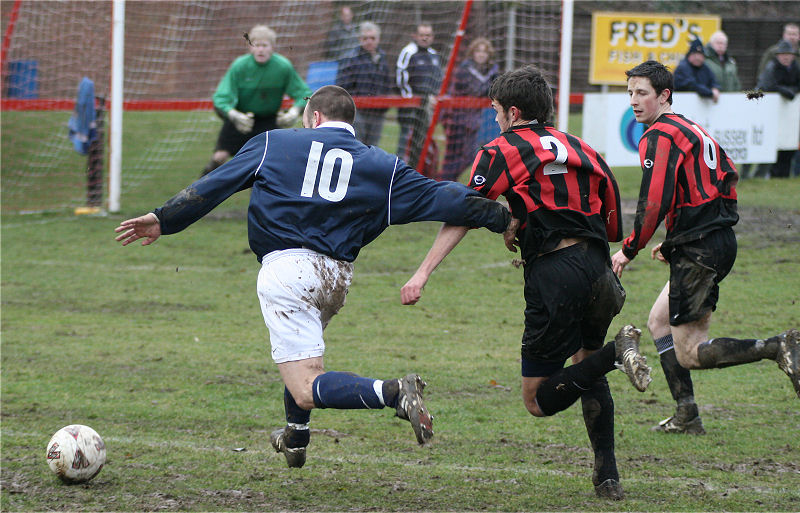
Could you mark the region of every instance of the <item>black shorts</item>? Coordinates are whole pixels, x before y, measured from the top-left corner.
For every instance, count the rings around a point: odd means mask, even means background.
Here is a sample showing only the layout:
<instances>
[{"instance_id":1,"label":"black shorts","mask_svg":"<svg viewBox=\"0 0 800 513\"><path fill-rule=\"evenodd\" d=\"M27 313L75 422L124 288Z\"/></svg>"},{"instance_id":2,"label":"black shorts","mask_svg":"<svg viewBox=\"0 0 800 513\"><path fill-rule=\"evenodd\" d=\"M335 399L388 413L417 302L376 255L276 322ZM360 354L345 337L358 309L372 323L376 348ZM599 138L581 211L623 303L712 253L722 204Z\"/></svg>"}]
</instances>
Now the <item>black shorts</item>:
<instances>
[{"instance_id":1,"label":"black shorts","mask_svg":"<svg viewBox=\"0 0 800 513\"><path fill-rule=\"evenodd\" d=\"M669 292L669 322L673 327L699 320L708 313L715 310L719 295L719 284L731 270L734 264L737 252L737 241L732 228L726 227L712 232L700 239L671 247L664 256L669 261L670 267Z\"/></svg>"},{"instance_id":2,"label":"black shorts","mask_svg":"<svg viewBox=\"0 0 800 513\"><path fill-rule=\"evenodd\" d=\"M570 357L582 348L596 350L603 346L610 322L621 309L625 300L625 292L610 267L606 248L602 244L586 241L541 256L525 267L525 328L522 341L523 376L532 377L552 374L549 370L559 367Z\"/></svg>"},{"instance_id":3,"label":"black shorts","mask_svg":"<svg viewBox=\"0 0 800 513\"><path fill-rule=\"evenodd\" d=\"M245 144L251 138L263 132L277 128L275 115L268 117L256 117L254 120L254 126L252 131L248 134L244 134L238 131L230 120L224 120L223 125L218 136L215 151L225 150L231 155L235 155Z\"/></svg>"}]
</instances>

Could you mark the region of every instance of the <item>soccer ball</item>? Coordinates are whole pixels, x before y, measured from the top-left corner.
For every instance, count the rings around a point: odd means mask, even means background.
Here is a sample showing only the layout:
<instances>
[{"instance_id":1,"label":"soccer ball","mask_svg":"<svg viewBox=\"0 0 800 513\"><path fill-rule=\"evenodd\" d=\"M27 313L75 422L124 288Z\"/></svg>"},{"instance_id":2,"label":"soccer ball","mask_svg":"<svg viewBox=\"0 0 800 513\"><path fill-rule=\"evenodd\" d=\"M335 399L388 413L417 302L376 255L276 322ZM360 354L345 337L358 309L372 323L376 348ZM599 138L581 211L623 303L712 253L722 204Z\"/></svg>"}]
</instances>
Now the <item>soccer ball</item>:
<instances>
[{"instance_id":1,"label":"soccer ball","mask_svg":"<svg viewBox=\"0 0 800 513\"><path fill-rule=\"evenodd\" d=\"M47 459L49 467L65 483L72 484L85 482L90 480L100 472L106 460L106 451L104 442L98 433L90 427L76 424L63 427L53 435L47 447Z\"/></svg>"}]
</instances>

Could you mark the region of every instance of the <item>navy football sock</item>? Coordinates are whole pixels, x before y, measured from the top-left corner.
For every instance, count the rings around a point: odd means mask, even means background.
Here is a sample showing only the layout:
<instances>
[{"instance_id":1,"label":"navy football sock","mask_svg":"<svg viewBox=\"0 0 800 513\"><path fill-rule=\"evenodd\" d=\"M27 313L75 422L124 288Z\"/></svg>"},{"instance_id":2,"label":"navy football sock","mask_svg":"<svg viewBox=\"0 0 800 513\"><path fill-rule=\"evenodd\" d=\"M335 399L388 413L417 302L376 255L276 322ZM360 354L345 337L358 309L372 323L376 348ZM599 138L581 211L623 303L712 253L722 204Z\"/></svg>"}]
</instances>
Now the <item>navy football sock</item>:
<instances>
[{"instance_id":1,"label":"navy football sock","mask_svg":"<svg viewBox=\"0 0 800 513\"><path fill-rule=\"evenodd\" d=\"M313 399L316 407L321 408L350 409L379 409L384 407L382 399L378 394L377 390L382 390L382 382L378 380L362 377L346 372L329 371L317 376L312 385Z\"/></svg>"},{"instance_id":2,"label":"navy football sock","mask_svg":"<svg viewBox=\"0 0 800 513\"><path fill-rule=\"evenodd\" d=\"M591 388L596 380L615 368L615 353L614 342L608 342L602 349L586 357L583 361L560 370L539 386L536 397L539 407L545 415L550 416L566 409L577 401L582 394Z\"/></svg>"}]
</instances>

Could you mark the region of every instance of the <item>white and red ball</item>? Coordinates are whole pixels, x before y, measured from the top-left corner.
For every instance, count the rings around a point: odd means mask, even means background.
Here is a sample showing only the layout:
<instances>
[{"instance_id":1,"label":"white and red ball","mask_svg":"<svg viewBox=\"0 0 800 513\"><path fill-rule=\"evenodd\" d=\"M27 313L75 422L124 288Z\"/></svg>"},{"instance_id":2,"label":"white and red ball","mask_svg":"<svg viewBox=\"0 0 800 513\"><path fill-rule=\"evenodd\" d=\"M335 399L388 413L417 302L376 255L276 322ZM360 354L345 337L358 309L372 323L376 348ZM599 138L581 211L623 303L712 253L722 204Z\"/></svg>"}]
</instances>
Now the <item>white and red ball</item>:
<instances>
[{"instance_id":1,"label":"white and red ball","mask_svg":"<svg viewBox=\"0 0 800 513\"><path fill-rule=\"evenodd\" d=\"M47 458L48 464L52 471L65 482L71 484L89 481L99 473L106 460L106 451L104 442L98 433L90 427L83 425L76 424L63 427L53 435L47 447Z\"/></svg>"}]
</instances>

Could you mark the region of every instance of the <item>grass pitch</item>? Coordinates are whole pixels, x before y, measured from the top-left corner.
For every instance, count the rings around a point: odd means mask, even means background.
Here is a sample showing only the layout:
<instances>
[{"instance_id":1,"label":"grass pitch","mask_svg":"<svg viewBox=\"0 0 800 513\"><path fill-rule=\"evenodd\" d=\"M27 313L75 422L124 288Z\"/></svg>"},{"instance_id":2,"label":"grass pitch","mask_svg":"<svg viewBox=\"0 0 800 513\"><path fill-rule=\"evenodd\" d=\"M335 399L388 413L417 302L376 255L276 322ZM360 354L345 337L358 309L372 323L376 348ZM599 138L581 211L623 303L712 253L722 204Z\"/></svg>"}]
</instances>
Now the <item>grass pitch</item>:
<instances>
[{"instance_id":1,"label":"grass pitch","mask_svg":"<svg viewBox=\"0 0 800 513\"><path fill-rule=\"evenodd\" d=\"M239 194L181 234L163 237L153 247L117 247L113 230L120 220L149 211L194 178L209 156L203 152L142 192L124 197L122 213L98 219L57 214L2 217L2 465L0 507L4 511L156 511L413 511L659 510L800 511L800 404L786 376L770 360L723 370L693 371L696 395L708 434L700 438L652 433L648 428L674 411L650 338L643 337L643 350L654 369L651 387L643 394L634 391L621 372L608 375L616 405L617 459L627 498L621 503L595 499L591 485L592 457L579 405L548 419L533 419L520 401L519 356L523 308L521 271L512 267L499 235L473 230L433 275L418 306L403 307L398 292L424 256L439 227L434 223L393 227L360 254L347 304L327 329L326 367L378 378L396 377L415 370L427 380L426 398L435 417L435 443L420 449L407 422L394 418L391 411L314 410L307 465L290 470L268 444L269 431L283 424L282 383L269 355L268 339L254 291L258 264L246 245L245 195ZM763 336L800 326L799 179L743 181L740 185L739 257L732 273L723 283L711 336ZM46 442L57 429L72 422L90 425L104 437L108 453L107 467L89 484L66 487L50 472L45 459ZM652 302L667 279L667 269L642 253L625 271L628 301L610 330L631 322L643 327ZM615 169L625 200L625 231L631 228L639 175L636 169Z\"/></svg>"}]
</instances>

